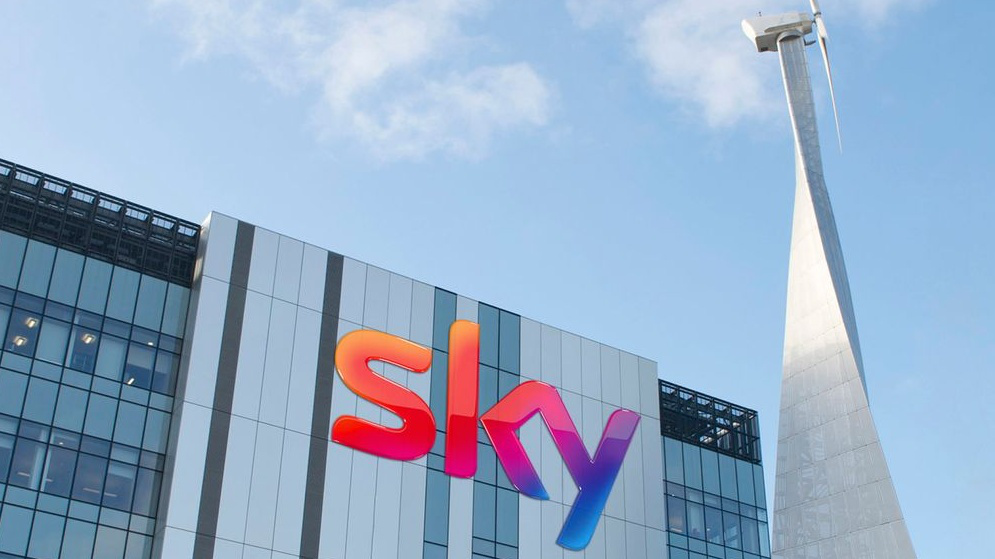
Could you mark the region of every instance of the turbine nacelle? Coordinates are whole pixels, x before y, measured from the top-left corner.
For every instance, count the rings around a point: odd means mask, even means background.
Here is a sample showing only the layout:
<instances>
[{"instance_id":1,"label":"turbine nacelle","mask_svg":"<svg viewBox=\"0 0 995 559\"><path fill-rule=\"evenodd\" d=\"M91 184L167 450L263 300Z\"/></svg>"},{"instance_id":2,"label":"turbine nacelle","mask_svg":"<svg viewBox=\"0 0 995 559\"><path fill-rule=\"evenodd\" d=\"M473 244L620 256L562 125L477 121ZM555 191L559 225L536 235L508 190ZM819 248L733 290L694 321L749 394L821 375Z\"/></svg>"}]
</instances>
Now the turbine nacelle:
<instances>
[{"instance_id":1,"label":"turbine nacelle","mask_svg":"<svg viewBox=\"0 0 995 559\"><path fill-rule=\"evenodd\" d=\"M792 12L783 14L768 16L764 16L743 20L742 27L744 32L750 40L754 42L759 52L776 52L778 48L778 39L785 33L797 33L804 37L812 32L814 22L811 15L803 12Z\"/></svg>"},{"instance_id":2,"label":"turbine nacelle","mask_svg":"<svg viewBox=\"0 0 995 559\"><path fill-rule=\"evenodd\" d=\"M842 152L842 135L833 79L828 52L828 34L818 0L810 0L812 13L794 12L770 16L762 16L743 20L742 28L747 37L753 42L759 52L778 52L779 41L788 37L795 36L804 39L817 26L817 41L805 45L818 43L824 63L829 84L840 151Z\"/></svg>"}]
</instances>

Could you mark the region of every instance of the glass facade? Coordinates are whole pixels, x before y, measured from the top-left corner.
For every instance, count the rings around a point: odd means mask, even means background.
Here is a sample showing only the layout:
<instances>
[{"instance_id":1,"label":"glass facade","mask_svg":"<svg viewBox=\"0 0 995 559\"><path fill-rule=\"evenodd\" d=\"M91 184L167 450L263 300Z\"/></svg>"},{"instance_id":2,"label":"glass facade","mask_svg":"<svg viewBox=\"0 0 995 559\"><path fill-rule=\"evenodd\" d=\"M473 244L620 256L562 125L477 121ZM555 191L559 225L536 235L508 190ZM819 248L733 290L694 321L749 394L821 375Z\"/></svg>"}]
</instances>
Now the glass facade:
<instances>
[{"instance_id":1,"label":"glass facade","mask_svg":"<svg viewBox=\"0 0 995 559\"><path fill-rule=\"evenodd\" d=\"M478 467L473 479L472 559L518 559L519 503L518 494L497 461L496 454L482 426L478 426ZM520 316L482 303L477 303L477 321L480 326L480 338L478 404L480 410L487 410L520 383ZM429 559L448 557L450 479L444 472L445 422L439 422L435 444L427 459L427 468L424 558ZM433 335L433 360L430 405L435 417L445 417L447 389L446 376L447 371L449 327L456 318L456 294L436 288Z\"/></svg>"},{"instance_id":2,"label":"glass facade","mask_svg":"<svg viewBox=\"0 0 995 559\"><path fill-rule=\"evenodd\" d=\"M146 251L133 248L149 242L139 234L116 234L128 242L104 243L100 237L118 225L106 223L73 230L69 200L77 200L77 208L100 207L98 197L46 178L5 164L0 177L4 189L0 238L0 444L0 554L1 558L72 559L95 557L110 559L145 559L150 557L190 288L170 280L172 247L165 245ZM124 204L116 208L125 219L141 220L127 214ZM146 254L151 268L142 273ZM177 269L193 269L191 260ZM108 250L89 251L91 244ZM57 226L54 216L64 215Z\"/></svg>"},{"instance_id":3,"label":"glass facade","mask_svg":"<svg viewBox=\"0 0 995 559\"><path fill-rule=\"evenodd\" d=\"M758 559L771 557L767 509L762 466L759 453L756 412L668 383L661 381L661 422L665 503L665 521L670 559Z\"/></svg>"}]
</instances>

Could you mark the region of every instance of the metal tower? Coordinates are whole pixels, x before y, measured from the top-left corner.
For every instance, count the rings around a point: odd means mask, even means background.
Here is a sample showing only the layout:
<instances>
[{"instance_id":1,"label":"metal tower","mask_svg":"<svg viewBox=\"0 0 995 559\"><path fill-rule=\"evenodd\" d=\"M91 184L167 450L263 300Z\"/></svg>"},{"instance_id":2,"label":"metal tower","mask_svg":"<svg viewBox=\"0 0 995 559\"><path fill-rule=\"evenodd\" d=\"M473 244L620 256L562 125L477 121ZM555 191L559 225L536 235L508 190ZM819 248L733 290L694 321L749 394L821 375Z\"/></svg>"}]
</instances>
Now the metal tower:
<instances>
[{"instance_id":1,"label":"metal tower","mask_svg":"<svg viewBox=\"0 0 995 559\"><path fill-rule=\"evenodd\" d=\"M778 52L795 139L796 189L789 271L773 522L773 557L781 559L915 559L915 555L869 407L855 319L840 242L824 178L805 39L817 24L819 41L828 72L827 37L818 6L813 2L814 17L802 12L744 20L743 28L760 52Z\"/></svg>"}]
</instances>

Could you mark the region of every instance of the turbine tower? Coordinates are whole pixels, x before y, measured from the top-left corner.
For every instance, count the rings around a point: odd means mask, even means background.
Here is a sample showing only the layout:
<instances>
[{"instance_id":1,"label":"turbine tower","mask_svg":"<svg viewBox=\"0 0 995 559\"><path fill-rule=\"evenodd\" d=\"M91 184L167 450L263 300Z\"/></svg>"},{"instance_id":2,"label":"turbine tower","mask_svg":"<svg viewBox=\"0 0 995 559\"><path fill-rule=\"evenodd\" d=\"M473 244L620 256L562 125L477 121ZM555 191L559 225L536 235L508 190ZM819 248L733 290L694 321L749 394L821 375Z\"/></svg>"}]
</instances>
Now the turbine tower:
<instances>
[{"instance_id":1,"label":"turbine tower","mask_svg":"<svg viewBox=\"0 0 995 559\"><path fill-rule=\"evenodd\" d=\"M778 52L795 139L796 189L789 271L773 521L773 556L778 559L915 559L915 554L869 408L859 344L846 271L832 209L824 179L813 94L806 55L806 37L816 29L832 92L832 82L827 49L828 37L818 4L812 0L812 15L800 12L746 19L742 28L760 52ZM833 103L839 137L839 120L833 92Z\"/></svg>"}]
</instances>

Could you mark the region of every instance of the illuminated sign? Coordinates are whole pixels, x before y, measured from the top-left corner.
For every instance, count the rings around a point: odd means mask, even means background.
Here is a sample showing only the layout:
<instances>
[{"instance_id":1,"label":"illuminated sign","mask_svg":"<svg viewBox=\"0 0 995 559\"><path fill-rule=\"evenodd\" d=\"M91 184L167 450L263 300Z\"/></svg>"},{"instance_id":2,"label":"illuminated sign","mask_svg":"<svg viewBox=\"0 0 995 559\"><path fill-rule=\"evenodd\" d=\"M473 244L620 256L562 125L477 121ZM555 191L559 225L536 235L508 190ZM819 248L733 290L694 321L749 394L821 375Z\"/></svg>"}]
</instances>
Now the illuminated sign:
<instances>
[{"instance_id":1,"label":"illuminated sign","mask_svg":"<svg viewBox=\"0 0 995 559\"><path fill-rule=\"evenodd\" d=\"M445 454L445 472L454 477L471 478L477 469L477 421L482 424L510 481L518 491L532 498L547 500L549 496L515 432L538 412L545 423L579 491L557 539L559 546L579 551L589 544L639 421L638 413L623 409L615 411L608 420L593 458L589 454L557 390L549 384L529 380L518 386L480 416L478 406L479 362L479 324L467 321L456 321L450 326ZM430 452L436 436L436 421L427 403L412 391L373 371L368 364L373 361L380 361L417 373L427 372L433 359L431 349L399 337L371 330L361 330L346 334L339 343L335 355L336 368L343 382L359 396L396 414L402 421L401 428L390 428L355 416L343 415L333 425L331 437L334 442L374 455L402 461L420 458Z\"/></svg>"}]
</instances>

